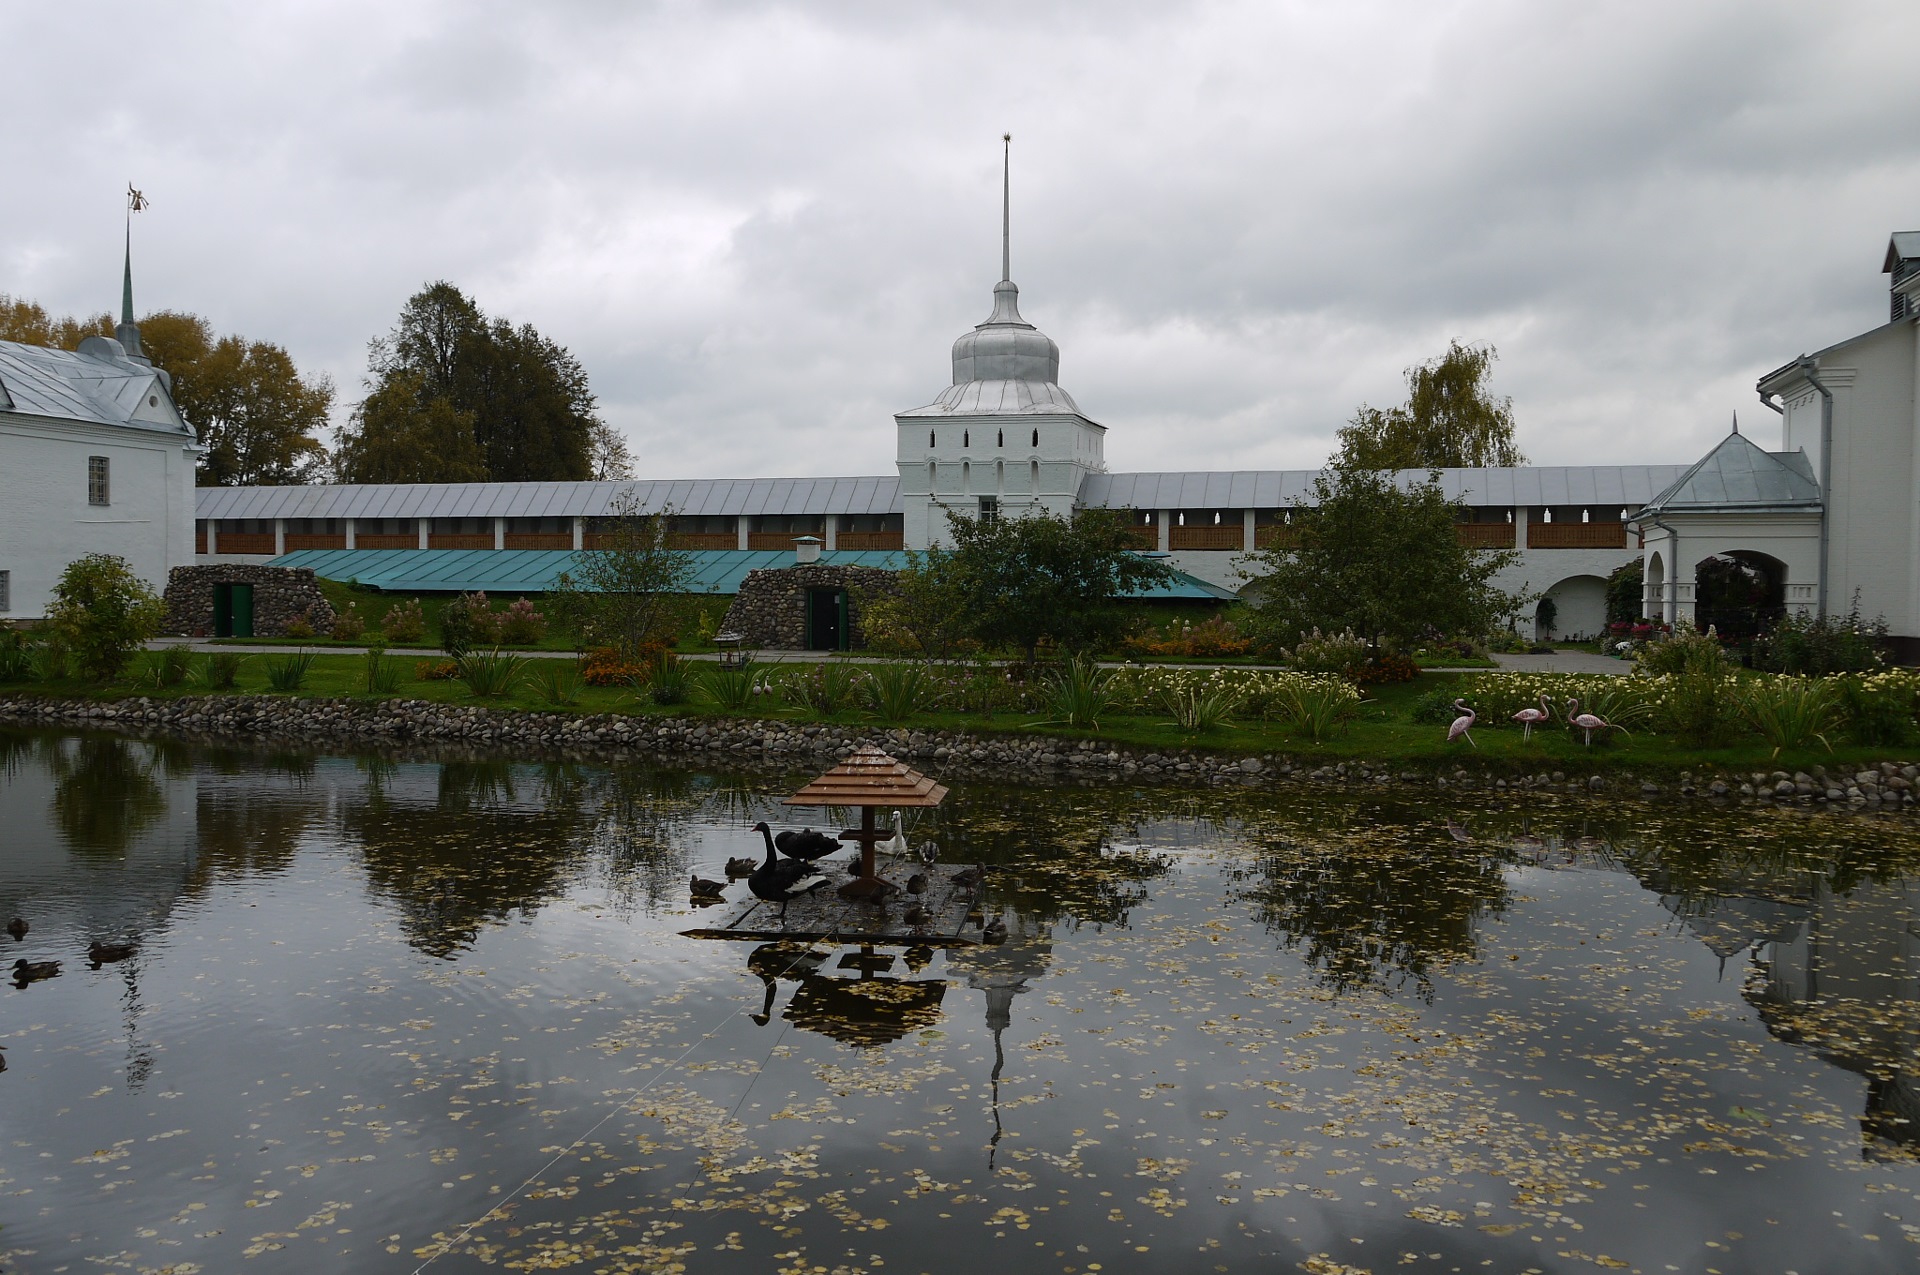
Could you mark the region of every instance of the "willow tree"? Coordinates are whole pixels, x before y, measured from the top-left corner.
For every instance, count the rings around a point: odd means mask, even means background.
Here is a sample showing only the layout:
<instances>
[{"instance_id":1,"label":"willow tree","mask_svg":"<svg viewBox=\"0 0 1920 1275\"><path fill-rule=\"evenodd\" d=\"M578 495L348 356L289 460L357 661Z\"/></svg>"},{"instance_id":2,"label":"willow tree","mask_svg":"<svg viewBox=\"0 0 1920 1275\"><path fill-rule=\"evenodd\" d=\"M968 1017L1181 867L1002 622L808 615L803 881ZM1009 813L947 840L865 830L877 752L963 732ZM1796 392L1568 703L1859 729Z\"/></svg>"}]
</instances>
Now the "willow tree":
<instances>
[{"instance_id":1,"label":"willow tree","mask_svg":"<svg viewBox=\"0 0 1920 1275\"><path fill-rule=\"evenodd\" d=\"M1443 356L1405 370L1409 398L1403 406L1381 409L1362 404L1349 424L1339 431L1339 451L1334 461L1344 467L1377 470L1515 466L1527 463L1514 441L1515 426L1511 398L1493 396L1488 383L1497 352L1492 345L1464 345L1454 340Z\"/></svg>"}]
</instances>

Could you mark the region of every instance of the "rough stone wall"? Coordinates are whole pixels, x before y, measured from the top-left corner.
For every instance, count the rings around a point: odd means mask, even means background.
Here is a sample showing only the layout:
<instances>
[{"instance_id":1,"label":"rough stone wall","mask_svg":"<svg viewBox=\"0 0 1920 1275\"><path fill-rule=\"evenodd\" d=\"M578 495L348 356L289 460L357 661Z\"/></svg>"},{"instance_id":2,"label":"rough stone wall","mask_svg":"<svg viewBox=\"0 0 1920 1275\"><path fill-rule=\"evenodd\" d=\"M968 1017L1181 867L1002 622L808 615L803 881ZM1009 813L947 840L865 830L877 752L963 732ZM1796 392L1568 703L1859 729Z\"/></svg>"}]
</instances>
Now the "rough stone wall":
<instances>
[{"instance_id":1,"label":"rough stone wall","mask_svg":"<svg viewBox=\"0 0 1920 1275\"><path fill-rule=\"evenodd\" d=\"M749 647L764 649L806 649L806 591L815 587L849 590L849 649L862 649L866 643L860 612L862 595L898 594L896 573L882 569L817 563L751 571L743 582L722 623L721 630L742 633Z\"/></svg>"},{"instance_id":2,"label":"rough stone wall","mask_svg":"<svg viewBox=\"0 0 1920 1275\"><path fill-rule=\"evenodd\" d=\"M254 634L258 636L283 636L287 622L305 613L320 635L329 631L336 614L316 584L312 568L285 568L243 563L216 563L172 568L164 595L167 609L165 633L209 637L214 631L214 585L229 583L252 585Z\"/></svg>"}]
</instances>

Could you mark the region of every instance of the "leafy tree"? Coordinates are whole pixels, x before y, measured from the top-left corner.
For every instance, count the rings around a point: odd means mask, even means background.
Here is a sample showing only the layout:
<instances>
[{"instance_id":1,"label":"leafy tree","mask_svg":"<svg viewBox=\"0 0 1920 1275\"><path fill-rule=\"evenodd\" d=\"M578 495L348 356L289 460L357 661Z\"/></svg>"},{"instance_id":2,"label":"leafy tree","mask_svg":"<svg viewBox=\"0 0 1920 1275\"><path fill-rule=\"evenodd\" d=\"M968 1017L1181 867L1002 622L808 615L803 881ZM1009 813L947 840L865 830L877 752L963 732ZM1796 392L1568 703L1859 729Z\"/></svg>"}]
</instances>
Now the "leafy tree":
<instances>
[{"instance_id":1,"label":"leafy tree","mask_svg":"<svg viewBox=\"0 0 1920 1275\"><path fill-rule=\"evenodd\" d=\"M206 320L191 314L159 311L141 321L141 341L148 358L171 374L174 402L206 448L196 476L201 485L291 485L316 479L327 453L314 434L326 424L333 402L333 385L327 377L302 378L284 347L235 335L215 339Z\"/></svg>"},{"instance_id":2,"label":"leafy tree","mask_svg":"<svg viewBox=\"0 0 1920 1275\"><path fill-rule=\"evenodd\" d=\"M316 435L332 411L333 386L327 377L303 378L285 348L235 335L216 338L207 320L191 314L160 310L140 319L142 350L151 361L169 374L174 403L205 448L196 477L201 485L281 485L313 481L326 455ZM84 319L53 318L38 304L0 295L0 339L74 350L87 336L115 334L112 318L104 313Z\"/></svg>"},{"instance_id":3,"label":"leafy tree","mask_svg":"<svg viewBox=\"0 0 1920 1275\"><path fill-rule=\"evenodd\" d=\"M633 457L624 436L605 421L596 419L590 433L590 459L591 477L597 481L629 480L635 477Z\"/></svg>"},{"instance_id":4,"label":"leafy tree","mask_svg":"<svg viewBox=\"0 0 1920 1275\"><path fill-rule=\"evenodd\" d=\"M1644 613L1644 564L1641 558L1634 558L1614 569L1607 578L1605 588L1607 619L1609 623L1621 622L1630 623Z\"/></svg>"},{"instance_id":5,"label":"leafy tree","mask_svg":"<svg viewBox=\"0 0 1920 1275\"><path fill-rule=\"evenodd\" d=\"M39 304L0 292L0 340L60 349L75 349L82 340L91 335L111 336L115 333L112 317L104 312L82 319L70 317L53 317Z\"/></svg>"},{"instance_id":6,"label":"leafy tree","mask_svg":"<svg viewBox=\"0 0 1920 1275\"><path fill-rule=\"evenodd\" d=\"M118 674L136 649L158 634L165 615L164 603L121 557L104 554L88 554L68 564L52 592L46 623L82 675L104 683Z\"/></svg>"},{"instance_id":7,"label":"leafy tree","mask_svg":"<svg viewBox=\"0 0 1920 1275\"><path fill-rule=\"evenodd\" d=\"M682 617L682 598L692 584L692 556L672 547L672 506L648 512L634 493L627 492L616 498L596 532L598 546L576 554L576 569L562 574L553 593L553 609L567 627L587 641L614 646L628 662L636 662L652 651L672 644Z\"/></svg>"},{"instance_id":8,"label":"leafy tree","mask_svg":"<svg viewBox=\"0 0 1920 1275\"><path fill-rule=\"evenodd\" d=\"M447 397L427 394L425 374L407 371L388 378L354 409L351 426L339 432L335 458L336 471L343 481L367 483L462 482L487 480L486 460L473 435L474 413L459 408Z\"/></svg>"},{"instance_id":9,"label":"leafy tree","mask_svg":"<svg viewBox=\"0 0 1920 1275\"><path fill-rule=\"evenodd\" d=\"M1114 511L1085 508L1069 520L1041 512L1025 517L977 519L947 511L953 548L929 548L914 564L930 574L940 595L950 599L954 614L964 622L967 635L990 646L1019 648L1032 664L1040 642L1050 640L1069 650L1089 650L1115 641L1125 625L1115 596L1169 579L1172 571L1163 563L1134 552L1133 534L1125 518Z\"/></svg>"},{"instance_id":10,"label":"leafy tree","mask_svg":"<svg viewBox=\"0 0 1920 1275\"><path fill-rule=\"evenodd\" d=\"M1355 631L1379 649L1403 649L1424 632L1486 633L1517 609L1520 599L1493 586L1494 575L1517 559L1516 551L1476 549L1463 543L1455 530L1460 508L1443 494L1436 475L1402 489L1389 474L1372 468L1330 466L1315 479L1312 505L1294 511L1292 543L1250 554L1251 595L1258 598L1250 621L1263 648L1288 645L1306 630Z\"/></svg>"},{"instance_id":11,"label":"leafy tree","mask_svg":"<svg viewBox=\"0 0 1920 1275\"><path fill-rule=\"evenodd\" d=\"M1404 406L1382 410L1363 404L1349 425L1339 430L1339 450L1333 463L1349 467L1380 470L1521 465L1527 463L1515 444L1511 398L1494 398L1487 384L1497 352L1491 345L1465 346L1453 340L1446 355L1405 370L1409 399Z\"/></svg>"},{"instance_id":12,"label":"leafy tree","mask_svg":"<svg viewBox=\"0 0 1920 1275\"><path fill-rule=\"evenodd\" d=\"M586 373L572 354L531 327L489 318L456 286L439 280L408 299L393 330L370 344L368 394L339 438L338 473L347 481L372 482L473 480L509 481L579 480L593 475L597 460L618 461L616 451L595 433L600 423Z\"/></svg>"}]
</instances>

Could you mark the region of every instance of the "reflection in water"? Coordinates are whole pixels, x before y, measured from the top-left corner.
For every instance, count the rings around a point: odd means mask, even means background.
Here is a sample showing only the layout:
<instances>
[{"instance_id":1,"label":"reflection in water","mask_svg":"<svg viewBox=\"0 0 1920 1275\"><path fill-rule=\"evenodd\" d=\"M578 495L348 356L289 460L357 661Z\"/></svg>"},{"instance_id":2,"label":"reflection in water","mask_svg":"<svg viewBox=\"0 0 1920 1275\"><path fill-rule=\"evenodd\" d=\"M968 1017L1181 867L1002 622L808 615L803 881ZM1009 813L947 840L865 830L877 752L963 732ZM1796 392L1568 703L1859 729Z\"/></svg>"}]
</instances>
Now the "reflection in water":
<instances>
[{"instance_id":1,"label":"reflection in water","mask_svg":"<svg viewBox=\"0 0 1920 1275\"><path fill-rule=\"evenodd\" d=\"M164 815L167 802L155 773L160 761L153 747L108 736L83 736L76 741L50 740L43 754L54 777L53 813L70 849L76 855L122 857L137 837Z\"/></svg>"},{"instance_id":2,"label":"reflection in water","mask_svg":"<svg viewBox=\"0 0 1920 1275\"><path fill-rule=\"evenodd\" d=\"M685 938L687 874L717 876L792 779L422 753L338 758L0 732L0 819L17 840L0 864L0 913L34 921L18 956L69 961L63 977L22 992L7 1078L45 1100L9 1112L21 1162L78 1166L35 1186L58 1225L29 1218L4 1243L40 1246L48 1266L185 1260L235 1270L251 1242L261 1271L316 1269L319 1232L351 1269L396 1267L473 1218L643 1085L648 1095L440 1269L587 1264L659 1269L724 1250L756 1270L791 1252L829 1266L858 1243L893 1267L953 1271L984 1259L950 1237L1004 1229L1009 1269L1109 1268L1337 1269L1330 1235L1365 1237L1349 1269L1391 1241L1413 1269L1551 1267L1527 1237L1577 1217L1587 1233L1540 1241L1650 1264L1659 1247L1692 1253L1705 1214L1785 1244L1763 1221L1818 1196L1819 1212L1898 1203L1920 1147L1920 841L1910 821L1523 803L1464 810L1327 793L961 786L910 837L940 842L945 865L988 864L986 914L1005 920L1007 942L955 948L711 944ZM190 1178L207 1208L159 1251L137 1232ZM101 971L76 960L94 939L138 946ZM362 1201L334 1229L300 1224L345 1200ZM1823 1195L1818 1175L1841 1160L1845 1179Z\"/></svg>"}]
</instances>

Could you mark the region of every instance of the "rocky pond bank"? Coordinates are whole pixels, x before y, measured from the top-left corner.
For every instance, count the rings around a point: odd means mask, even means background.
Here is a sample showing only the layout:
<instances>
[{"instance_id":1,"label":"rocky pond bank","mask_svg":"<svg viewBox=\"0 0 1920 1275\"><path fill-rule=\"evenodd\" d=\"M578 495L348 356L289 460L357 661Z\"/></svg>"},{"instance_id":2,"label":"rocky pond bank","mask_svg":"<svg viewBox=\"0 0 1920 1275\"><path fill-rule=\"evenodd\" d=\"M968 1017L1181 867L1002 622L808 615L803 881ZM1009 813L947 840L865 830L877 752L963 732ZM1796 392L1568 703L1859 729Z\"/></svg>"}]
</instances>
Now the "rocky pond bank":
<instances>
[{"instance_id":1,"label":"rocky pond bank","mask_svg":"<svg viewBox=\"0 0 1920 1275\"><path fill-rule=\"evenodd\" d=\"M0 697L0 724L181 733L193 736L370 746L437 745L538 756L559 754L769 763L802 768L870 743L935 773L1001 778L1054 777L1256 785L1301 782L1333 785L1581 793L1820 805L1895 811L1913 805L1920 790L1920 765L1886 760L1837 772L1820 765L1797 771L1707 772L1644 777L1624 771L1508 773L1487 766L1414 769L1388 760L1327 761L1278 753L1238 754L1201 749L1149 750L1099 740L767 720L518 711L400 699L379 701L251 695L214 695L106 700L18 695Z\"/></svg>"}]
</instances>

